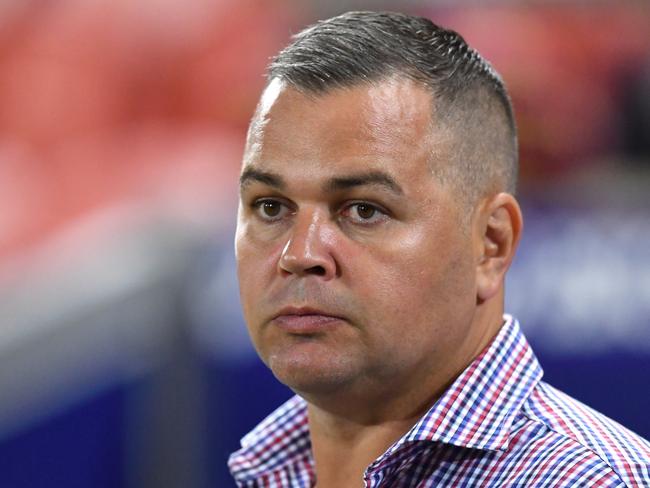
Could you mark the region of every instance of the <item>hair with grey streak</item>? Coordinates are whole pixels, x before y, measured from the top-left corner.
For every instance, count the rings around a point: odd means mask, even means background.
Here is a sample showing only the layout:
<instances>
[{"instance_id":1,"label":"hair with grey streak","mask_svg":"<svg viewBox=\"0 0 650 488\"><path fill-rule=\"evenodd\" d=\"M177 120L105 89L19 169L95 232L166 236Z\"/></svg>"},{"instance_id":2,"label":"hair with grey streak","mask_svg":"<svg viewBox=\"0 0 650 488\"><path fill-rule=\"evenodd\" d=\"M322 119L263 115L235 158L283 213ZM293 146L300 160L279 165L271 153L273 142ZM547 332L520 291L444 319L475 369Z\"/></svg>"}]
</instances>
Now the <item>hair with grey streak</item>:
<instances>
[{"instance_id":1,"label":"hair with grey streak","mask_svg":"<svg viewBox=\"0 0 650 488\"><path fill-rule=\"evenodd\" d=\"M472 200L495 188L515 193L518 168L517 132L510 100L502 79L492 66L457 33L439 26L425 18L390 12L349 12L312 25L295 35L292 42L272 59L267 72L268 81L278 77L300 91L319 96L338 88L348 88L364 83L376 83L394 76L402 76L422 84L431 90L435 107L435 123L447 124L456 136L455 160L433 171L442 179L458 183L460 194Z\"/></svg>"}]
</instances>

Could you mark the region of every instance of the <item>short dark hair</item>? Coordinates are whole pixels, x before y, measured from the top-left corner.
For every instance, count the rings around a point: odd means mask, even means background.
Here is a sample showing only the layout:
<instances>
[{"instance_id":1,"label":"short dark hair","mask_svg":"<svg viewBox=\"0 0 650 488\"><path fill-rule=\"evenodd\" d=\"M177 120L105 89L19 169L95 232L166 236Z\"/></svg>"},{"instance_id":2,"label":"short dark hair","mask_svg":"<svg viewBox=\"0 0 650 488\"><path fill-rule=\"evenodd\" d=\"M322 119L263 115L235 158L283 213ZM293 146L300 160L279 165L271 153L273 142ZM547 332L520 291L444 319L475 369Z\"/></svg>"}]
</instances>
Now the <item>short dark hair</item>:
<instances>
[{"instance_id":1,"label":"short dark hair","mask_svg":"<svg viewBox=\"0 0 650 488\"><path fill-rule=\"evenodd\" d=\"M314 24L294 36L292 42L271 60L267 74L268 80L279 78L298 90L318 95L335 89L382 81L392 76L403 76L422 84L431 90L436 104L436 122L448 123L457 130L460 146L455 162L440 170L439 175L463 184L463 193L474 195L482 192L497 179L507 191L515 193L518 162L516 129L511 102L501 78L491 65L472 48L456 32L440 27L428 19L399 13L358 11L346 13Z\"/></svg>"}]
</instances>

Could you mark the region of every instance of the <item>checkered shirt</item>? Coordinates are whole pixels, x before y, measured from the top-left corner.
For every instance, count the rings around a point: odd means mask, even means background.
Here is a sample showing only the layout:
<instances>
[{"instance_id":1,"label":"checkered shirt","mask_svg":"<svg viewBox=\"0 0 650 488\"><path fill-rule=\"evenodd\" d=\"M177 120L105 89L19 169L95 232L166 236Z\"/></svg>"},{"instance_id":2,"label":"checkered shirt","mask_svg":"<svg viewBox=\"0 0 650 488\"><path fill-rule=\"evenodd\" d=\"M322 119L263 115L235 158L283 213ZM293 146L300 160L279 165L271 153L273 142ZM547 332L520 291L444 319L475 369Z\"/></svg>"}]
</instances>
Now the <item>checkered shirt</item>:
<instances>
[{"instance_id":1,"label":"checkered shirt","mask_svg":"<svg viewBox=\"0 0 650 488\"><path fill-rule=\"evenodd\" d=\"M650 487L650 443L610 419L541 381L543 373L516 320L505 314L505 324L491 344L462 373L426 414L400 439L366 469L363 481L366 488L450 487ZM230 456L229 467L239 487L289 488L310 487L316 483L305 400L296 396L285 403L241 440L242 448Z\"/></svg>"}]
</instances>

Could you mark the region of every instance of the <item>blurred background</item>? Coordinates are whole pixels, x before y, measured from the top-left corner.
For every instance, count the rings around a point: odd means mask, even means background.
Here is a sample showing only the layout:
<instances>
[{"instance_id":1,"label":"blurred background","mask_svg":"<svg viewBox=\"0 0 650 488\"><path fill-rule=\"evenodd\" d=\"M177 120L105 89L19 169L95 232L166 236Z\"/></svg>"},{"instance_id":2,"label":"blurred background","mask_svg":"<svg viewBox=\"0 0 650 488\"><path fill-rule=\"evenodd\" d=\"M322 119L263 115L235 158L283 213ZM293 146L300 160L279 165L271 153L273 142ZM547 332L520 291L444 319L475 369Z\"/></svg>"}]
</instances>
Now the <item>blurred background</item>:
<instances>
[{"instance_id":1,"label":"blurred background","mask_svg":"<svg viewBox=\"0 0 650 488\"><path fill-rule=\"evenodd\" d=\"M420 14L459 31L502 72L513 97L521 138L521 195L526 219L525 237L508 280L508 310L517 315L539 356L549 382L650 438L650 3L638 1L489 2L489 8L461 1L138 0L58 0L3 0L0 11L0 487L195 488L232 486L226 467L227 454L237 448L239 438L292 393L274 380L251 351L240 315L234 269L233 244L237 175L247 124L264 83L263 74L267 60L307 23L351 9L388 9Z\"/></svg>"}]
</instances>

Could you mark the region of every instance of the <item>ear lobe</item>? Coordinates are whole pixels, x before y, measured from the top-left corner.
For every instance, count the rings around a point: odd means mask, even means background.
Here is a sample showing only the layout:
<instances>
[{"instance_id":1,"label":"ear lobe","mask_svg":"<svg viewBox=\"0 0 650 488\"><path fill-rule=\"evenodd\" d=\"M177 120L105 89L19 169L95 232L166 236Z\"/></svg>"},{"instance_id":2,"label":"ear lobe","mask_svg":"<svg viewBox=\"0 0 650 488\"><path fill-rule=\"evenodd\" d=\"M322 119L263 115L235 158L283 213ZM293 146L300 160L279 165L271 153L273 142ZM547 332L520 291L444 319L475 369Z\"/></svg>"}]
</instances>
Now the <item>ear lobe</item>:
<instances>
[{"instance_id":1,"label":"ear lobe","mask_svg":"<svg viewBox=\"0 0 650 488\"><path fill-rule=\"evenodd\" d=\"M507 193L499 193L493 197L483 206L479 239L477 266L477 301L482 302L494 297L502 288L505 275L513 259L522 232L523 220L520 208L515 198Z\"/></svg>"}]
</instances>

